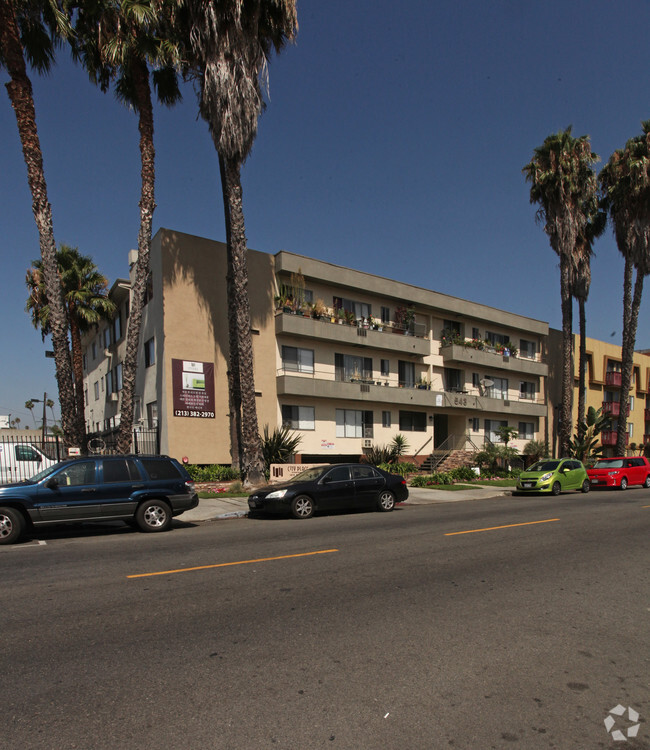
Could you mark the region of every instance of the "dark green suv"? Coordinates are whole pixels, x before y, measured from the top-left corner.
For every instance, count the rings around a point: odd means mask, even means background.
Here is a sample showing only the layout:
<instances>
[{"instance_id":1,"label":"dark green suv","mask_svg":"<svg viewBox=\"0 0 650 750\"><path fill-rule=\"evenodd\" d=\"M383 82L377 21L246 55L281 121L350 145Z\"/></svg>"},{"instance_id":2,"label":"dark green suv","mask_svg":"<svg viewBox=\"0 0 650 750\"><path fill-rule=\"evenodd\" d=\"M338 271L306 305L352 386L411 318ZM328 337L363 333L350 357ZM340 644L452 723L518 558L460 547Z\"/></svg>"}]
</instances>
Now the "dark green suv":
<instances>
[{"instance_id":1,"label":"dark green suv","mask_svg":"<svg viewBox=\"0 0 650 750\"><path fill-rule=\"evenodd\" d=\"M118 455L85 457L60 462L22 482L0 486L0 544L10 544L18 541L24 531L51 524L80 521L122 520L147 532L161 532L170 529L172 518L198 505L198 498L191 478L183 466L175 459L163 456Z\"/></svg>"}]
</instances>

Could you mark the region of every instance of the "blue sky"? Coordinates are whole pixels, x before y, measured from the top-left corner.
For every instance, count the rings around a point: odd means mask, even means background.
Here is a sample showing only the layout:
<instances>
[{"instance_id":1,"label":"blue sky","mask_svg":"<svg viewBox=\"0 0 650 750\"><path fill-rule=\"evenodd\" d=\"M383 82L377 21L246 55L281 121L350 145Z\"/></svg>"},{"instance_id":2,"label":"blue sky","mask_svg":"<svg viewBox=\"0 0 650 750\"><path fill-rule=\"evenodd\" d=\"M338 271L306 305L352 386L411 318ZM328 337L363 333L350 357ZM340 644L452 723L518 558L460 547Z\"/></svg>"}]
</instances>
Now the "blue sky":
<instances>
[{"instance_id":1,"label":"blue sky","mask_svg":"<svg viewBox=\"0 0 650 750\"><path fill-rule=\"evenodd\" d=\"M271 61L269 101L253 151L243 170L244 206L249 247L268 252L286 250L389 277L561 325L558 263L536 218L521 170L547 135L572 124L574 135L588 134L603 162L650 118L650 46L646 40L650 8L646 0L552 0L522 3L518 0L414 0L365 2L298 0L299 30L297 42ZM100 94L63 51L48 78L33 77L36 111L57 243L65 242L92 256L109 281L127 274L127 252L137 246L139 181L137 118L110 95ZM46 347L25 312L25 272L40 250L15 120L4 88L0 100L0 218L3 278L0 377L0 414L19 415L23 425L32 421L23 404L29 397L56 396L53 361L43 357ZM154 231L162 226L223 241L224 230L217 161L205 124L197 116L196 97L188 84L180 107L156 110L157 185ZM621 344L623 263L610 229L596 245L587 323L589 336ZM639 318L637 348L650 348L649 288Z\"/></svg>"}]
</instances>

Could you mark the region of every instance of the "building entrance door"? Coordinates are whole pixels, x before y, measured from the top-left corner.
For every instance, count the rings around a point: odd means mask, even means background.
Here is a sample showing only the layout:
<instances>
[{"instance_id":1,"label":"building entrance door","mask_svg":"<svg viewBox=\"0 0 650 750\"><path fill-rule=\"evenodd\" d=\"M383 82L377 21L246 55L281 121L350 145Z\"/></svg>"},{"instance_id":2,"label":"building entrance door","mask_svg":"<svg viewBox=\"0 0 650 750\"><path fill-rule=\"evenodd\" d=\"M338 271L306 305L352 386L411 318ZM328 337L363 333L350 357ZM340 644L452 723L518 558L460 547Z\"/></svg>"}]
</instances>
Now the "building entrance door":
<instances>
[{"instance_id":1,"label":"building entrance door","mask_svg":"<svg viewBox=\"0 0 650 750\"><path fill-rule=\"evenodd\" d=\"M434 414L434 449L436 449L448 438L448 416L444 414Z\"/></svg>"}]
</instances>

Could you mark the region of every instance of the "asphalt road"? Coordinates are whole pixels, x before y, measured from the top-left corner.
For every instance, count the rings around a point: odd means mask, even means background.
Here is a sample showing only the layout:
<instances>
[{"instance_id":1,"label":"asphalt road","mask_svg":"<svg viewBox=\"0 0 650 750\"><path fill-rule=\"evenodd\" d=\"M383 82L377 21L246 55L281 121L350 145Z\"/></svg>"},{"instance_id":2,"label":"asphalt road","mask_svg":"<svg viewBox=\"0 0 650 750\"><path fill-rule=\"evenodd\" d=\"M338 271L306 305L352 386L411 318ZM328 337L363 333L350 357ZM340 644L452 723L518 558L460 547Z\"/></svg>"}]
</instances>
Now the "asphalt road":
<instances>
[{"instance_id":1,"label":"asphalt road","mask_svg":"<svg viewBox=\"0 0 650 750\"><path fill-rule=\"evenodd\" d=\"M504 498L439 505L402 507L389 514L367 512L322 516L305 521L286 519L236 519L193 526L177 522L172 533L145 536L120 525L42 532L37 540L0 549L2 584L0 677L2 688L1 748L161 749L166 748L235 750L336 748L348 750L534 748L650 748L650 590L649 569L650 490L635 489L539 498ZM608 732L603 720L619 704L627 711ZM630 706L640 714L638 736L628 738ZM614 731L623 731L626 741L614 741Z\"/></svg>"}]
</instances>

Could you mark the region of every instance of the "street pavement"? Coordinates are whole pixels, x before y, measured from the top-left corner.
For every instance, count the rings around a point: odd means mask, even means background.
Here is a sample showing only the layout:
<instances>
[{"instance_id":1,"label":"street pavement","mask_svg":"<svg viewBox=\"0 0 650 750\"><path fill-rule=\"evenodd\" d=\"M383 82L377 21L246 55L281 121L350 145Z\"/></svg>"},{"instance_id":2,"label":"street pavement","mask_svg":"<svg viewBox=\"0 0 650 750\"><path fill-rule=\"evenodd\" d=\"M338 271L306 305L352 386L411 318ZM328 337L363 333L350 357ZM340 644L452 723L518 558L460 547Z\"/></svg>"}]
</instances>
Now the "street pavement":
<instances>
[{"instance_id":1,"label":"street pavement","mask_svg":"<svg viewBox=\"0 0 650 750\"><path fill-rule=\"evenodd\" d=\"M409 487L409 498L401 505L418 505L456 502L468 500L480 500L499 497L510 494L510 490L498 487L493 488L485 487L469 487L465 490L448 491L422 488ZM185 512L178 518L184 522L198 522L241 517L247 515L248 511L247 497L221 497L216 494L214 498L201 498L197 508Z\"/></svg>"}]
</instances>

